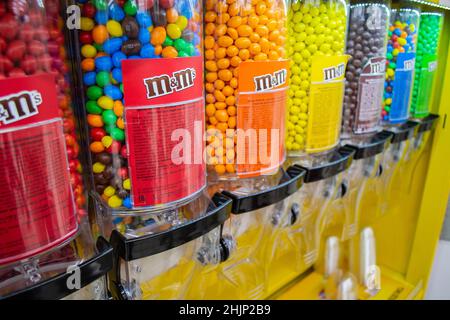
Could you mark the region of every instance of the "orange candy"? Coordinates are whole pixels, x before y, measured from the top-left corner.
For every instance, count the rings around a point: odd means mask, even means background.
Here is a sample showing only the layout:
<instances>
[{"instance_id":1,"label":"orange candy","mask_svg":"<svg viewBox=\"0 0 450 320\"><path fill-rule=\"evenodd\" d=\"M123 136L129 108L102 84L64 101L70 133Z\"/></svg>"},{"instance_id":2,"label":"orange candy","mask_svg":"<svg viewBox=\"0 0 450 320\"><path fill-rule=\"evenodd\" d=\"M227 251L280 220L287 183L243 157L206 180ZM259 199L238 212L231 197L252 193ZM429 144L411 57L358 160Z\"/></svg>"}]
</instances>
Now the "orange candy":
<instances>
[{"instance_id":1,"label":"orange candy","mask_svg":"<svg viewBox=\"0 0 450 320\"><path fill-rule=\"evenodd\" d=\"M87 120L88 124L92 127L103 127L104 125L101 115L92 114L88 114L87 116Z\"/></svg>"},{"instance_id":2,"label":"orange candy","mask_svg":"<svg viewBox=\"0 0 450 320\"><path fill-rule=\"evenodd\" d=\"M178 56L178 52L175 48L171 46L166 46L162 51L162 57L167 58L174 58Z\"/></svg>"},{"instance_id":3,"label":"orange candy","mask_svg":"<svg viewBox=\"0 0 450 320\"><path fill-rule=\"evenodd\" d=\"M155 46L158 45L162 45L164 41L166 38L166 29L163 27L156 27L152 30L151 35L151 44Z\"/></svg>"},{"instance_id":4,"label":"orange candy","mask_svg":"<svg viewBox=\"0 0 450 320\"><path fill-rule=\"evenodd\" d=\"M81 63L81 67L83 71L91 71L95 70L95 64L94 59L90 58L85 58L87 59L83 59Z\"/></svg>"},{"instance_id":5,"label":"orange candy","mask_svg":"<svg viewBox=\"0 0 450 320\"><path fill-rule=\"evenodd\" d=\"M166 10L166 14L167 22L170 23L175 23L177 21L178 17L178 13L176 9L174 8L170 8Z\"/></svg>"},{"instance_id":6,"label":"orange candy","mask_svg":"<svg viewBox=\"0 0 450 320\"><path fill-rule=\"evenodd\" d=\"M104 147L101 141L95 141L90 144L90 150L94 153L99 153L103 151L104 151Z\"/></svg>"},{"instance_id":7,"label":"orange candy","mask_svg":"<svg viewBox=\"0 0 450 320\"><path fill-rule=\"evenodd\" d=\"M107 40L108 36L108 32L106 26L102 25L96 25L92 31L92 36L94 41L98 44L102 44Z\"/></svg>"}]
</instances>

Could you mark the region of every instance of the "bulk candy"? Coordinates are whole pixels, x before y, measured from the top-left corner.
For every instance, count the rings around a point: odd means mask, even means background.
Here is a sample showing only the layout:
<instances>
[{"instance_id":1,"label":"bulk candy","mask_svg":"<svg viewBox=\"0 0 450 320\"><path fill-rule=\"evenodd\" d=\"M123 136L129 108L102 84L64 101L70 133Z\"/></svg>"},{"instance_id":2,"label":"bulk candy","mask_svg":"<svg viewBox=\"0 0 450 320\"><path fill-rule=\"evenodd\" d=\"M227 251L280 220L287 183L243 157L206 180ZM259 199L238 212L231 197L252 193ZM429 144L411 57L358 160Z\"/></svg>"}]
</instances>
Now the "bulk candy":
<instances>
[{"instance_id":1,"label":"bulk candy","mask_svg":"<svg viewBox=\"0 0 450 320\"><path fill-rule=\"evenodd\" d=\"M293 1L289 9L288 40L288 56L291 60L291 72L288 107L286 148L293 154L304 152L317 152L329 150L338 143L341 121L343 90L343 86L338 88L334 87L332 93L323 92L325 95L332 94L324 100L311 105L311 90L313 65L312 60L317 57L338 57L336 61L330 64L334 67L340 67L335 74L343 72L341 61L345 64L346 59L342 58L345 48L347 21L347 6L345 1L310 1ZM316 65L318 72L322 73L322 66ZM315 122L311 121L312 112L316 115ZM322 117L318 114L324 114L328 117Z\"/></svg>"},{"instance_id":2,"label":"bulk candy","mask_svg":"<svg viewBox=\"0 0 450 320\"><path fill-rule=\"evenodd\" d=\"M86 119L89 129L89 145L92 161L91 168L96 192L110 208L132 208L132 202L130 197L131 187L125 131L124 106L125 100L122 80L122 62L131 59L154 58L170 58L199 56L201 51L201 21L199 1L150 0L146 1L124 0L111 1L101 0L78 0L82 15L79 39L81 46L81 65L86 98L85 108L87 112Z\"/></svg>"},{"instance_id":3,"label":"bulk candy","mask_svg":"<svg viewBox=\"0 0 450 320\"><path fill-rule=\"evenodd\" d=\"M417 34L420 16L418 10L407 8L396 9L391 11L391 22L388 33L389 38L387 48L386 75L384 99L382 114L383 121L389 124L395 124L405 122L408 118L413 76L416 47Z\"/></svg>"},{"instance_id":4,"label":"bulk candy","mask_svg":"<svg viewBox=\"0 0 450 320\"><path fill-rule=\"evenodd\" d=\"M239 80L239 71L241 62L277 61L285 58L286 23L285 8L283 1L279 0L253 0L249 1L229 0L206 0L205 6L204 25L205 36L204 41L205 68L206 114L207 129L222 132L209 139L207 149L208 163L218 175L231 175L236 172L237 142L233 132L238 127L237 116L238 112ZM262 116L250 114L249 118Z\"/></svg>"},{"instance_id":5,"label":"bulk candy","mask_svg":"<svg viewBox=\"0 0 450 320\"><path fill-rule=\"evenodd\" d=\"M342 130L342 138L349 138L363 134L372 133L378 130L384 91L385 62L387 35L387 29L389 25L390 10L388 5L380 3L358 3L351 6L347 47L347 53L351 56L347 65Z\"/></svg>"},{"instance_id":6,"label":"bulk candy","mask_svg":"<svg viewBox=\"0 0 450 320\"><path fill-rule=\"evenodd\" d=\"M11 1L0 1L0 70L1 92L10 91L10 95L6 96L2 94L0 106L0 136L3 162L8 157L11 147L15 148L14 158L7 159L11 164L2 175L5 180L1 193L13 192L15 196L7 204L7 212L0 210L8 224L8 228L1 231L5 242L3 247L12 256L19 250L24 250L22 258L43 252L67 240L77 231L77 225L72 207L72 192L78 211L78 219L85 215L85 198L81 165L78 158L80 149L72 107L72 93L69 78L70 71L63 29L65 25L60 1L53 0L37 1ZM13 136L8 136L8 126L12 127ZM70 183L72 191L65 189ZM36 141L40 141L42 145L36 146ZM32 112L33 107L37 107L37 112ZM59 152L65 148L66 154ZM58 118L62 119L60 128ZM29 94L35 98L28 99ZM67 182L65 175L68 169ZM14 222L21 224L15 227ZM56 108L60 114L54 112Z\"/></svg>"},{"instance_id":7,"label":"bulk candy","mask_svg":"<svg viewBox=\"0 0 450 320\"><path fill-rule=\"evenodd\" d=\"M437 13L421 13L418 41L417 46L415 70L414 83L411 105L411 115L416 118L421 118L426 117L429 113L429 102L431 97L434 77L434 72L437 66L437 54L443 19L441 14Z\"/></svg>"}]
</instances>

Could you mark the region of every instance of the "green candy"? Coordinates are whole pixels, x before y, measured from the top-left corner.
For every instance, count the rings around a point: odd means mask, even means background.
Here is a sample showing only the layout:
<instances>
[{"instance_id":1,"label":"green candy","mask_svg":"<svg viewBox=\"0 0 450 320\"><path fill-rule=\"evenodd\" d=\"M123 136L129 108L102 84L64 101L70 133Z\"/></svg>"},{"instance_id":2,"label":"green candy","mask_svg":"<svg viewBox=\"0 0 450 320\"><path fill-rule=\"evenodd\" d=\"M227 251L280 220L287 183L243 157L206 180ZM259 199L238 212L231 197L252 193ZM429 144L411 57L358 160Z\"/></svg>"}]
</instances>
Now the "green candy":
<instances>
[{"instance_id":1,"label":"green candy","mask_svg":"<svg viewBox=\"0 0 450 320\"><path fill-rule=\"evenodd\" d=\"M111 135L111 132L116 128L115 124L105 124L104 128L107 133Z\"/></svg>"},{"instance_id":2,"label":"green candy","mask_svg":"<svg viewBox=\"0 0 450 320\"><path fill-rule=\"evenodd\" d=\"M86 108L88 112L88 113L93 114L101 114L103 110L102 108L98 106L97 102L92 100L89 100L86 104Z\"/></svg>"},{"instance_id":3,"label":"green candy","mask_svg":"<svg viewBox=\"0 0 450 320\"><path fill-rule=\"evenodd\" d=\"M173 42L174 44L173 40L166 36L166 37L162 45L162 46L166 47L167 46L173 46Z\"/></svg>"},{"instance_id":4,"label":"green candy","mask_svg":"<svg viewBox=\"0 0 450 320\"><path fill-rule=\"evenodd\" d=\"M123 130L119 128L116 127L112 129L110 133L111 137L115 140L122 141L125 139L125 135Z\"/></svg>"},{"instance_id":5,"label":"green candy","mask_svg":"<svg viewBox=\"0 0 450 320\"><path fill-rule=\"evenodd\" d=\"M124 8L124 10L126 14L132 16L136 15L138 8L135 1L133 0L129 0L125 3Z\"/></svg>"},{"instance_id":6,"label":"green candy","mask_svg":"<svg viewBox=\"0 0 450 320\"><path fill-rule=\"evenodd\" d=\"M96 82L99 87L103 87L111 83L110 78L110 77L109 73L105 71L100 71L102 72L98 72L96 76Z\"/></svg>"},{"instance_id":7,"label":"green candy","mask_svg":"<svg viewBox=\"0 0 450 320\"><path fill-rule=\"evenodd\" d=\"M189 43L188 44L186 50L187 53L191 56L193 56L195 53L195 46L193 44Z\"/></svg>"},{"instance_id":8,"label":"green candy","mask_svg":"<svg viewBox=\"0 0 450 320\"><path fill-rule=\"evenodd\" d=\"M102 96L103 94L103 92L101 88L97 86L90 86L87 90L87 95L90 100L96 100Z\"/></svg>"},{"instance_id":9,"label":"green candy","mask_svg":"<svg viewBox=\"0 0 450 320\"><path fill-rule=\"evenodd\" d=\"M105 110L102 114L102 118L104 123L108 125L115 125L116 121L117 121L117 117L114 113L113 110Z\"/></svg>"},{"instance_id":10,"label":"green candy","mask_svg":"<svg viewBox=\"0 0 450 320\"><path fill-rule=\"evenodd\" d=\"M179 51L186 51L187 46L188 44L184 39L180 38L174 41L174 45L178 52Z\"/></svg>"},{"instance_id":11,"label":"green candy","mask_svg":"<svg viewBox=\"0 0 450 320\"><path fill-rule=\"evenodd\" d=\"M178 57L188 57L191 56L187 53L183 51L178 51Z\"/></svg>"},{"instance_id":12,"label":"green candy","mask_svg":"<svg viewBox=\"0 0 450 320\"><path fill-rule=\"evenodd\" d=\"M108 8L108 4L106 0L94 0L93 3L96 8L96 9L101 10L106 10Z\"/></svg>"},{"instance_id":13,"label":"green candy","mask_svg":"<svg viewBox=\"0 0 450 320\"><path fill-rule=\"evenodd\" d=\"M103 51L103 46L100 44L95 43L91 44L96 48L97 51Z\"/></svg>"}]
</instances>

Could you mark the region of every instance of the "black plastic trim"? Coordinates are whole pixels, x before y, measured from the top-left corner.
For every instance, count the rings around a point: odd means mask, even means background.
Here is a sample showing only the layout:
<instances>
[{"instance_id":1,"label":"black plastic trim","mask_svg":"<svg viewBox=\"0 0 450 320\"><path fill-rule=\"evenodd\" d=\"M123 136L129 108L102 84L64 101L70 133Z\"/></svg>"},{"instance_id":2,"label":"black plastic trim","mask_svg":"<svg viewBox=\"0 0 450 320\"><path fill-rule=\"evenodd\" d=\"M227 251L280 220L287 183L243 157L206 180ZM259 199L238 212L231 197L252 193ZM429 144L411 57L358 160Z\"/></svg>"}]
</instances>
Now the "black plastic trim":
<instances>
[{"instance_id":1,"label":"black plastic trim","mask_svg":"<svg viewBox=\"0 0 450 320\"><path fill-rule=\"evenodd\" d=\"M322 180L336 175L344 171L349 168L352 162L355 150L346 146L339 148L335 154L339 155L338 159L334 159L327 163L316 167L310 168L305 167L298 165L301 168L307 171L304 180L305 183L310 183Z\"/></svg>"},{"instance_id":2,"label":"black plastic trim","mask_svg":"<svg viewBox=\"0 0 450 320\"><path fill-rule=\"evenodd\" d=\"M427 131L431 131L432 128L439 118L439 115L433 114L429 114L428 116L422 119L418 120L414 120L415 123L416 121L419 125L418 129L418 133L426 132Z\"/></svg>"},{"instance_id":3,"label":"black plastic trim","mask_svg":"<svg viewBox=\"0 0 450 320\"><path fill-rule=\"evenodd\" d=\"M299 190L303 182L303 177L307 174L305 170L297 166L293 166L288 168L286 172L284 172L283 177L278 185L263 191L247 195L237 195L229 191L222 191L222 193L233 200L232 208L231 212L236 215L260 209L269 206L285 199Z\"/></svg>"},{"instance_id":4,"label":"black plastic trim","mask_svg":"<svg viewBox=\"0 0 450 320\"><path fill-rule=\"evenodd\" d=\"M363 145L354 145L350 144L345 146L355 149L355 153L353 159L356 160L368 158L372 157L383 152L386 147L387 143L392 140L393 132L383 131L378 133L367 143Z\"/></svg>"},{"instance_id":5,"label":"black plastic trim","mask_svg":"<svg viewBox=\"0 0 450 320\"><path fill-rule=\"evenodd\" d=\"M398 127L395 127L391 129L387 129L384 131L392 133L393 135L391 142L393 144L399 143L407 140L413 137L416 132L417 128L418 130L419 122L409 121Z\"/></svg>"},{"instance_id":6,"label":"black plastic trim","mask_svg":"<svg viewBox=\"0 0 450 320\"><path fill-rule=\"evenodd\" d=\"M190 241L200 237L225 222L229 216L231 209L231 204L232 200L217 192L212 199L216 206L214 209L202 216L178 227L172 228L155 234L151 234L136 238L127 238L116 230L113 230L110 241L117 255L126 261L130 261L150 256L179 246Z\"/></svg>"},{"instance_id":7,"label":"black plastic trim","mask_svg":"<svg viewBox=\"0 0 450 320\"><path fill-rule=\"evenodd\" d=\"M79 290L76 289L69 289L67 286L67 280L73 274L67 273L63 273L59 275L44 281L35 285L13 293L5 297L1 297L0 300L4 299L11 300L56 300L61 299ZM99 278L106 275L113 268L113 248L103 237L99 237L96 245L99 252L95 257L84 262L77 266L80 271L80 277L81 289Z\"/></svg>"}]
</instances>

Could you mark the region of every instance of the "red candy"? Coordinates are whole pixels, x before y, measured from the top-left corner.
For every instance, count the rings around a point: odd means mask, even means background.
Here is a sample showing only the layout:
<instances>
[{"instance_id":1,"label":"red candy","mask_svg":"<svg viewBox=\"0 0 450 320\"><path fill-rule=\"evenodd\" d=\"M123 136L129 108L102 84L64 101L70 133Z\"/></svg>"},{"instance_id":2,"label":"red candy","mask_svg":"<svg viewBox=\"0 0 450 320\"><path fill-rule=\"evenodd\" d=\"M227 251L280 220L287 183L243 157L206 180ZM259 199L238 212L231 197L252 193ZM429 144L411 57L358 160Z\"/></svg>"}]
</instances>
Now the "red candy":
<instances>
[{"instance_id":1,"label":"red candy","mask_svg":"<svg viewBox=\"0 0 450 320\"><path fill-rule=\"evenodd\" d=\"M90 132L91 138L96 141L100 141L106 134L105 130L101 128L92 128Z\"/></svg>"},{"instance_id":2,"label":"red candy","mask_svg":"<svg viewBox=\"0 0 450 320\"><path fill-rule=\"evenodd\" d=\"M40 56L45 53L46 49L44 44L43 43L36 40L33 40L28 43L28 50L32 55L36 56Z\"/></svg>"},{"instance_id":3,"label":"red candy","mask_svg":"<svg viewBox=\"0 0 450 320\"><path fill-rule=\"evenodd\" d=\"M19 26L16 20L13 15L9 14L6 14L1 18L0 23L0 37L2 37L6 39L7 40L11 40L15 38L19 30Z\"/></svg>"},{"instance_id":4,"label":"red candy","mask_svg":"<svg viewBox=\"0 0 450 320\"><path fill-rule=\"evenodd\" d=\"M172 8L174 5L174 0L160 0L159 3L162 8L167 9Z\"/></svg>"},{"instance_id":5,"label":"red candy","mask_svg":"<svg viewBox=\"0 0 450 320\"><path fill-rule=\"evenodd\" d=\"M13 40L8 46L6 52L6 56L12 60L13 61L17 61L21 60L24 55L26 51L26 43L20 40Z\"/></svg>"},{"instance_id":6,"label":"red candy","mask_svg":"<svg viewBox=\"0 0 450 320\"><path fill-rule=\"evenodd\" d=\"M91 44L93 42L93 38L91 32L86 31L82 31L79 37L81 43L84 44Z\"/></svg>"},{"instance_id":7,"label":"red candy","mask_svg":"<svg viewBox=\"0 0 450 320\"><path fill-rule=\"evenodd\" d=\"M93 18L95 14L96 10L94 6L90 3L87 3L83 5L82 12L82 16L87 16L85 17Z\"/></svg>"},{"instance_id":8,"label":"red candy","mask_svg":"<svg viewBox=\"0 0 450 320\"><path fill-rule=\"evenodd\" d=\"M36 72L37 68L37 63L36 59L32 56L30 55L26 55L21 61L20 65L23 71L24 71L28 74L33 74Z\"/></svg>"},{"instance_id":9,"label":"red candy","mask_svg":"<svg viewBox=\"0 0 450 320\"><path fill-rule=\"evenodd\" d=\"M35 31L33 27L29 25L24 25L19 32L19 35L20 39L26 42L27 42L31 41L34 37L35 33Z\"/></svg>"}]
</instances>

